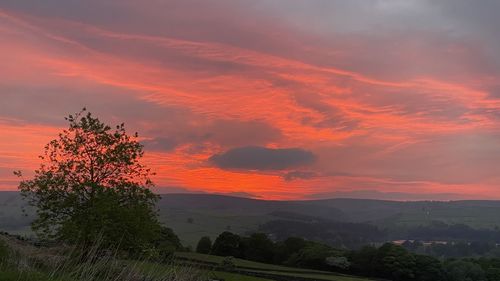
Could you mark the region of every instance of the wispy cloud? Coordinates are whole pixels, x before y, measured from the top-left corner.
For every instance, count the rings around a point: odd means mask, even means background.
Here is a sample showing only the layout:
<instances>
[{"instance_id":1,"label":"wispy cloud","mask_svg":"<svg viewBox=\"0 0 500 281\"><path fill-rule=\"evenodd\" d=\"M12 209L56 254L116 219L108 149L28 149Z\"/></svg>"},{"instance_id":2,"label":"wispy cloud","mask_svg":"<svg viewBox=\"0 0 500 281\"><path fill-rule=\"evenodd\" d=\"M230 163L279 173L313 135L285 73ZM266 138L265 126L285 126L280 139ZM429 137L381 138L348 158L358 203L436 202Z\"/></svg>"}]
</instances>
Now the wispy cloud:
<instances>
[{"instance_id":1,"label":"wispy cloud","mask_svg":"<svg viewBox=\"0 0 500 281\"><path fill-rule=\"evenodd\" d=\"M500 196L494 186L500 183L497 156L500 150L497 140L500 127L500 58L495 50L500 44L491 34L499 24L496 20L478 17L478 13L494 10L495 1L485 1L471 9L451 1L436 3L429 1L332 1L218 1L208 4L204 1L162 1L146 6L137 1L88 1L85 5L59 0L44 4L26 5L18 1L6 1L0 5L0 59L2 63L0 85L0 117L3 134L0 138L0 166L7 169L20 167L31 170L36 164L36 156L44 143L64 125L62 117L85 106L112 123L126 122L130 130L140 132L148 151L147 161L159 172L156 179L159 186L181 186L219 193L244 192L266 198L300 198L315 194L327 194L344 189L423 194L457 194L476 198L479 190L482 197ZM291 147L311 152L315 160L288 165L287 149ZM237 161L222 161L244 147L259 147L259 151L250 151ZM258 163L247 157L256 157L265 152ZM4 181L2 188L11 188Z\"/></svg>"}]
</instances>

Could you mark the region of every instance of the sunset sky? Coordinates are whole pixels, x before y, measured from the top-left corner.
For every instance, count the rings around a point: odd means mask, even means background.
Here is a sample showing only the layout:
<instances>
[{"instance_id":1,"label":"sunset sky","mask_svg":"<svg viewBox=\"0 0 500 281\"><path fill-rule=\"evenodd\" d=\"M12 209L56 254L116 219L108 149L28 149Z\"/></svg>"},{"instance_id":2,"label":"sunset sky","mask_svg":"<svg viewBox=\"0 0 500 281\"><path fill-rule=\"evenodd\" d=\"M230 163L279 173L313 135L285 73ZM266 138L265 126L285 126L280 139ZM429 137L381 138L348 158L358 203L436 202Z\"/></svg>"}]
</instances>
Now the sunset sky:
<instances>
[{"instance_id":1,"label":"sunset sky","mask_svg":"<svg viewBox=\"0 0 500 281\"><path fill-rule=\"evenodd\" d=\"M52 0L40 1L0 0L0 190L16 190L18 181L11 172L20 169L28 176L37 168L44 145L66 126L64 117L85 107L110 125L125 122L128 132L138 132L146 150L145 162L158 174L154 177L158 192L206 192L267 199L312 199L338 197L374 198L402 200L500 199L500 18L500 1L362 0L147 0Z\"/></svg>"}]
</instances>

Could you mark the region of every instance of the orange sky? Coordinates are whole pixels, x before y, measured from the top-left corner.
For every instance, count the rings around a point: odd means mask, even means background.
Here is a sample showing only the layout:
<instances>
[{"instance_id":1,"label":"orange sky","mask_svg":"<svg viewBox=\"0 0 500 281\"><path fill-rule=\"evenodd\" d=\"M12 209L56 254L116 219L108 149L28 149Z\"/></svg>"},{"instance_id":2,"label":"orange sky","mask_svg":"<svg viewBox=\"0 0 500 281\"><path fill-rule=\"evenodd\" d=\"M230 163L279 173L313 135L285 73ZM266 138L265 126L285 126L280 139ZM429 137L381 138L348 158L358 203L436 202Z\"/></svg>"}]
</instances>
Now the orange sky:
<instances>
[{"instance_id":1,"label":"orange sky","mask_svg":"<svg viewBox=\"0 0 500 281\"><path fill-rule=\"evenodd\" d=\"M73 1L53 0L48 2L26 5L16 1L5 1L0 6L0 190L14 190L18 181L11 172L19 169L28 175L36 168L44 145L65 126L63 117L84 107L111 124L125 122L130 132L139 131L147 152L145 160L157 173L154 179L159 192L208 192L269 199L304 199L338 197L362 197L404 200L431 199L500 199L500 74L499 39L492 35L499 23L488 12L498 8L488 1L472 9L459 1L405 1L379 0L359 1L288 0L264 1L215 0L209 4L202 0L156 1L147 6L140 1Z\"/></svg>"}]
</instances>

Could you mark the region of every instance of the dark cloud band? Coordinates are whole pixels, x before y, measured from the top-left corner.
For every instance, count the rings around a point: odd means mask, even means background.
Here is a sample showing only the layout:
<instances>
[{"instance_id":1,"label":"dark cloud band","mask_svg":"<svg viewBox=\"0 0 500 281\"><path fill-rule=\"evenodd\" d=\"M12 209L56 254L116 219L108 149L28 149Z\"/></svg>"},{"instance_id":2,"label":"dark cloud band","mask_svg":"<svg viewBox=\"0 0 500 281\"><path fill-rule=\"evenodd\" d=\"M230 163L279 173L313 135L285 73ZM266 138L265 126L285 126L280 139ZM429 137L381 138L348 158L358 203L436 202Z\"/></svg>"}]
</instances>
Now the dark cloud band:
<instances>
[{"instance_id":1,"label":"dark cloud band","mask_svg":"<svg viewBox=\"0 0 500 281\"><path fill-rule=\"evenodd\" d=\"M307 165L313 163L317 157L312 152L298 148L275 149L255 146L249 146L247 147L234 148L223 153L214 155L209 158L209 161L216 166L223 169L234 169L257 170L282 170Z\"/></svg>"}]
</instances>

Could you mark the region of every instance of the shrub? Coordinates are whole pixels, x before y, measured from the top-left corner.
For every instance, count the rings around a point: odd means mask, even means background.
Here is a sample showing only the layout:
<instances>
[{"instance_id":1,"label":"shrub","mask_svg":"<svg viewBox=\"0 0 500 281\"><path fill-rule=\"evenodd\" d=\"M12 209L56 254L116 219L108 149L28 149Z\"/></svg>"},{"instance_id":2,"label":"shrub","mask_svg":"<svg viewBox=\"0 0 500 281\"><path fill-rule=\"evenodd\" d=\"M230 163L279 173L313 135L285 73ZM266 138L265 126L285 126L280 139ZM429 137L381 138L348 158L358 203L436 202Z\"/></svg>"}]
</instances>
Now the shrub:
<instances>
[{"instance_id":1,"label":"shrub","mask_svg":"<svg viewBox=\"0 0 500 281\"><path fill-rule=\"evenodd\" d=\"M220 268L227 271L233 271L236 267L235 263L234 262L234 257L230 256L227 256L222 260L220 264Z\"/></svg>"}]
</instances>

